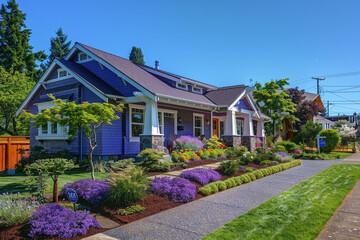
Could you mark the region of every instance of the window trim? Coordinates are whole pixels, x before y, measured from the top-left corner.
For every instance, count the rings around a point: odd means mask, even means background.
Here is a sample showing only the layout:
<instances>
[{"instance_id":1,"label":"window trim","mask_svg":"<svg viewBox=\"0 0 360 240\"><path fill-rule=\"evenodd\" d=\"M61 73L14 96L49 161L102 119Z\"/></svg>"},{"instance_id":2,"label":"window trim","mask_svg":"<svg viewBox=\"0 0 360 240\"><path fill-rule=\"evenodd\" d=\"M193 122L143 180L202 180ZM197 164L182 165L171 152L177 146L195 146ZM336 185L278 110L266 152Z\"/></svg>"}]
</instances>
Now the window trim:
<instances>
[{"instance_id":1,"label":"window trim","mask_svg":"<svg viewBox=\"0 0 360 240\"><path fill-rule=\"evenodd\" d=\"M244 124L244 119L236 118L236 131L237 135L242 136L243 136ZM237 126L238 121L242 122L243 123L239 125L242 126L242 128L241 126L239 130L238 128L238 124Z\"/></svg>"},{"instance_id":2,"label":"window trim","mask_svg":"<svg viewBox=\"0 0 360 240\"><path fill-rule=\"evenodd\" d=\"M69 74L70 75L66 70L62 68L58 68L57 71L57 79L63 79L68 78ZM60 72L66 72L66 75L64 76L60 76Z\"/></svg>"},{"instance_id":3,"label":"window trim","mask_svg":"<svg viewBox=\"0 0 360 240\"><path fill-rule=\"evenodd\" d=\"M202 94L203 90L202 88L193 86L192 88L192 92L200 94ZM195 87L197 89L199 89L199 91L194 91Z\"/></svg>"},{"instance_id":4,"label":"window trim","mask_svg":"<svg viewBox=\"0 0 360 240\"><path fill-rule=\"evenodd\" d=\"M188 84L185 84L176 82L176 88L183 90L188 90ZM186 87L182 87L178 85L183 85Z\"/></svg>"},{"instance_id":5,"label":"window trim","mask_svg":"<svg viewBox=\"0 0 360 240\"><path fill-rule=\"evenodd\" d=\"M78 57L77 62L78 63L82 63L87 62L93 60L89 55L83 52L79 52L77 56ZM86 59L83 60L82 61L80 56L82 55L86 55Z\"/></svg>"},{"instance_id":6,"label":"window trim","mask_svg":"<svg viewBox=\"0 0 360 240\"><path fill-rule=\"evenodd\" d=\"M197 137L195 135L195 129L200 127L195 127L195 118L197 117L201 117L202 119L201 133L200 136L203 135L204 135L204 114L197 113L193 113L193 137Z\"/></svg>"},{"instance_id":7,"label":"window trim","mask_svg":"<svg viewBox=\"0 0 360 240\"><path fill-rule=\"evenodd\" d=\"M137 105L129 104L129 141L132 142L140 142L140 137L134 137L132 134L132 109L140 109L144 111L143 114L144 115L143 117L144 121L142 125L143 125L143 130L145 126L145 106L139 105ZM141 125L142 124L136 123L134 124L139 125Z\"/></svg>"}]
</instances>

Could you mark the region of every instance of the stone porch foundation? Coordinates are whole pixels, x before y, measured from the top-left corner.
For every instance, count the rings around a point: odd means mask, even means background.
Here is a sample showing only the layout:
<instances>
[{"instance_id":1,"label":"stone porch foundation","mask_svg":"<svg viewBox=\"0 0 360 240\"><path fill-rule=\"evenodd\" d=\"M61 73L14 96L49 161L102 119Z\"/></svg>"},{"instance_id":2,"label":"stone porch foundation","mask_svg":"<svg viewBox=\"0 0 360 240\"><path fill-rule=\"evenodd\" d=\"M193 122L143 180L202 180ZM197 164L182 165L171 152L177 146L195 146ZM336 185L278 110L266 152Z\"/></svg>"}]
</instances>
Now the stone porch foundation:
<instances>
[{"instance_id":1,"label":"stone porch foundation","mask_svg":"<svg viewBox=\"0 0 360 240\"><path fill-rule=\"evenodd\" d=\"M222 139L225 146L230 147L240 147L242 144L241 140L241 136L235 135L226 135L228 136L223 136Z\"/></svg>"},{"instance_id":2,"label":"stone porch foundation","mask_svg":"<svg viewBox=\"0 0 360 240\"><path fill-rule=\"evenodd\" d=\"M247 147L249 151L254 152L255 150L255 136L243 136L241 137L242 145L246 147Z\"/></svg>"},{"instance_id":3,"label":"stone porch foundation","mask_svg":"<svg viewBox=\"0 0 360 240\"><path fill-rule=\"evenodd\" d=\"M140 151L149 148L156 150L159 152L168 153L167 149L164 146L164 139L165 141L164 135L141 135L140 138Z\"/></svg>"}]
</instances>

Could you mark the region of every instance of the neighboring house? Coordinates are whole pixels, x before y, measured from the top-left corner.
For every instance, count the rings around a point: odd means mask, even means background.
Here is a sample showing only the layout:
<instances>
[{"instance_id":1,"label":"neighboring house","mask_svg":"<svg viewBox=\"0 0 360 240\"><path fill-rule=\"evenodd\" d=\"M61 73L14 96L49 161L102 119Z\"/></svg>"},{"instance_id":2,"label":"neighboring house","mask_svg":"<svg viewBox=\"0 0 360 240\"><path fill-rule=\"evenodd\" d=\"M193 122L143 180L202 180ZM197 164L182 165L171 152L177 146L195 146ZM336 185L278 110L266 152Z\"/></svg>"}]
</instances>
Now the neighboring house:
<instances>
[{"instance_id":1,"label":"neighboring house","mask_svg":"<svg viewBox=\"0 0 360 240\"><path fill-rule=\"evenodd\" d=\"M325 112L325 108L320 96L320 95L308 92L304 92L305 97L303 101L307 101L306 100L314 102L318 105L320 114L316 116L310 116L311 119L315 122L319 123L320 125L325 124L322 126L324 130L325 128L323 127L327 127L330 123L324 120L320 115ZM292 141L297 131L298 130L294 129L293 125L288 119L284 118L283 121L283 129L280 131L278 133L282 140L290 140Z\"/></svg>"},{"instance_id":2,"label":"neighboring house","mask_svg":"<svg viewBox=\"0 0 360 240\"><path fill-rule=\"evenodd\" d=\"M69 101L84 102L107 102L117 104L122 103L126 105L123 113L119 113L120 120L115 120L111 126L103 126L98 135L97 145L93 154L98 159L116 159L124 157L137 155L142 149L151 148L166 152L171 144L170 140L177 136L188 135L196 137L204 136L209 139L213 134L219 136L227 146L235 146L244 145L253 151L255 144L254 136L264 139L264 120L269 118L261 113L250 94L253 89L247 86L241 85L226 87L217 87L180 76L147 66L136 64L126 59L85 45L77 42L65 59L55 59L18 110L17 115L23 108L34 114L52 106L51 102L47 95L51 93L57 98ZM89 152L89 147L84 136L80 132L75 140L69 142L66 127L50 123L39 128L34 128L31 122L30 141L31 146L41 145L53 152L67 149L83 158Z\"/></svg>"},{"instance_id":3,"label":"neighboring house","mask_svg":"<svg viewBox=\"0 0 360 240\"><path fill-rule=\"evenodd\" d=\"M359 123L359 117L355 114L353 115L345 115L331 116L327 116L326 119L327 119L334 122L341 120L345 120L349 122L351 128L352 127L357 128Z\"/></svg>"},{"instance_id":4,"label":"neighboring house","mask_svg":"<svg viewBox=\"0 0 360 240\"><path fill-rule=\"evenodd\" d=\"M322 130L329 129L330 129L334 126L335 122L331 121L326 118L323 117L319 115L313 118L314 122L318 123L322 128Z\"/></svg>"}]
</instances>

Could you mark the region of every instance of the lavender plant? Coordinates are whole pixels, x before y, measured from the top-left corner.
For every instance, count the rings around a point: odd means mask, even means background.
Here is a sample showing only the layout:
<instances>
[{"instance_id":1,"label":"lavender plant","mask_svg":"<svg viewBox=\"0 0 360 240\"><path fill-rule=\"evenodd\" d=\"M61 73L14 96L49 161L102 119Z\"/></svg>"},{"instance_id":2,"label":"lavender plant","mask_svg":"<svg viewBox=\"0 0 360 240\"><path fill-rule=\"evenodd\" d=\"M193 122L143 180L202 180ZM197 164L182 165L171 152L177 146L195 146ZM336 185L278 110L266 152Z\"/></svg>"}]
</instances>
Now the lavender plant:
<instances>
[{"instance_id":1,"label":"lavender plant","mask_svg":"<svg viewBox=\"0 0 360 240\"><path fill-rule=\"evenodd\" d=\"M31 231L30 229L29 237L42 236L56 237L63 238L71 238L80 235L85 235L90 227L101 228L95 217L91 217L88 213L84 212L74 212L57 204L49 204L35 212L32 216L30 223Z\"/></svg>"},{"instance_id":2,"label":"lavender plant","mask_svg":"<svg viewBox=\"0 0 360 240\"><path fill-rule=\"evenodd\" d=\"M41 206L39 202L28 199L23 198L20 193L12 194L5 193L0 196L0 222L4 223L6 227L7 226L11 226L21 224L28 221L29 217L33 214L35 210Z\"/></svg>"},{"instance_id":3,"label":"lavender plant","mask_svg":"<svg viewBox=\"0 0 360 240\"><path fill-rule=\"evenodd\" d=\"M293 161L293 157L284 152L275 152L274 155L275 155L275 159L281 162L290 162L292 159Z\"/></svg>"},{"instance_id":4,"label":"lavender plant","mask_svg":"<svg viewBox=\"0 0 360 240\"><path fill-rule=\"evenodd\" d=\"M216 171L212 169L200 168L196 168L198 169L193 169L182 172L179 176L179 177L189 179L198 182L202 185L205 185L209 183L210 182L215 182L220 180L221 179L221 175Z\"/></svg>"},{"instance_id":5,"label":"lavender plant","mask_svg":"<svg viewBox=\"0 0 360 240\"><path fill-rule=\"evenodd\" d=\"M184 150L188 149L189 151L193 150L194 151L200 151L203 147L204 145L202 141L197 138L189 136L181 136L180 138L176 139L175 144L176 144L175 148L178 150Z\"/></svg>"},{"instance_id":6,"label":"lavender plant","mask_svg":"<svg viewBox=\"0 0 360 240\"><path fill-rule=\"evenodd\" d=\"M155 178L151 184L151 189L149 190L155 194L168 196L170 200L170 201L181 202L188 202L194 199L195 198L196 190L196 186L188 180L183 178L175 178L171 179L168 177L163 177L159 178L155 177Z\"/></svg>"},{"instance_id":7,"label":"lavender plant","mask_svg":"<svg viewBox=\"0 0 360 240\"><path fill-rule=\"evenodd\" d=\"M59 195L60 198L65 198L66 196L66 192L68 189L72 189L76 191L79 197L79 203L81 203L85 205L97 205L104 202L108 199L109 195L108 193L109 185L107 180L95 180L85 179L81 179L73 183L69 183L65 185Z\"/></svg>"}]
</instances>

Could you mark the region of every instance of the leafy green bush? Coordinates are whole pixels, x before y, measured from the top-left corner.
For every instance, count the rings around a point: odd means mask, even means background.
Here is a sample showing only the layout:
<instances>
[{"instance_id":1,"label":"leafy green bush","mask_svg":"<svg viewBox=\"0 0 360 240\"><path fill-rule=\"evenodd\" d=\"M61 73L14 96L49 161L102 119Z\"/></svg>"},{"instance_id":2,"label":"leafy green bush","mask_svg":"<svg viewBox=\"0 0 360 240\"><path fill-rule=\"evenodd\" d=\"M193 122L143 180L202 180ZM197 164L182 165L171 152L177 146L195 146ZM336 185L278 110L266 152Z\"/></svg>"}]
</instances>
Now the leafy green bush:
<instances>
[{"instance_id":1,"label":"leafy green bush","mask_svg":"<svg viewBox=\"0 0 360 240\"><path fill-rule=\"evenodd\" d=\"M248 168L245 168L246 172L253 172L254 170L254 169L250 167L246 167Z\"/></svg>"},{"instance_id":2,"label":"leafy green bush","mask_svg":"<svg viewBox=\"0 0 360 240\"><path fill-rule=\"evenodd\" d=\"M126 168L131 165L133 165L133 163L135 159L133 158L127 158L129 159L124 159L109 163L110 168L114 171L120 171Z\"/></svg>"},{"instance_id":3,"label":"leafy green bush","mask_svg":"<svg viewBox=\"0 0 360 240\"><path fill-rule=\"evenodd\" d=\"M321 151L328 152L330 152L335 149L335 147L339 144L340 140L339 132L333 129L324 129L326 130L322 130L319 134L320 136L324 136L326 137L325 139L326 145L325 147L321 147Z\"/></svg>"},{"instance_id":4,"label":"leafy green bush","mask_svg":"<svg viewBox=\"0 0 360 240\"><path fill-rule=\"evenodd\" d=\"M146 149L142 151L141 151L138 156L140 158L144 158L144 160L138 164L140 166L147 170L151 172L164 172L170 170L171 163L167 162L164 162L160 161L166 153L160 153L157 151L153 149Z\"/></svg>"},{"instance_id":5,"label":"leafy green bush","mask_svg":"<svg viewBox=\"0 0 360 240\"><path fill-rule=\"evenodd\" d=\"M275 158L274 153L269 151L270 152L265 152L257 154L254 158L254 163L259 164L263 161L268 160L275 160Z\"/></svg>"},{"instance_id":6,"label":"leafy green bush","mask_svg":"<svg viewBox=\"0 0 360 240\"><path fill-rule=\"evenodd\" d=\"M249 174L244 174L240 176L241 179L243 183L247 183L252 181L252 180Z\"/></svg>"},{"instance_id":7,"label":"leafy green bush","mask_svg":"<svg viewBox=\"0 0 360 240\"><path fill-rule=\"evenodd\" d=\"M236 183L234 179L230 178L228 179L227 179L223 182L226 184L227 188L231 188L236 186Z\"/></svg>"},{"instance_id":8,"label":"leafy green bush","mask_svg":"<svg viewBox=\"0 0 360 240\"><path fill-rule=\"evenodd\" d=\"M285 147L282 145L279 145L275 146L275 147L274 151L277 152L287 152Z\"/></svg>"},{"instance_id":9,"label":"leafy green bush","mask_svg":"<svg viewBox=\"0 0 360 240\"><path fill-rule=\"evenodd\" d=\"M227 148L225 151L226 155L231 159L238 159L242 157L248 150L245 146L240 146L242 147L235 147Z\"/></svg>"},{"instance_id":10,"label":"leafy green bush","mask_svg":"<svg viewBox=\"0 0 360 240\"><path fill-rule=\"evenodd\" d=\"M122 215L131 215L137 213L139 213L145 210L145 208L139 205L134 205L136 206L130 206L125 208L127 209L119 209L117 212L117 214Z\"/></svg>"},{"instance_id":11,"label":"leafy green bush","mask_svg":"<svg viewBox=\"0 0 360 240\"><path fill-rule=\"evenodd\" d=\"M294 150L299 148L299 146L293 142L287 141L280 141L282 142L278 142L274 145L277 147L278 146L284 146L286 150L286 152L290 152L294 151Z\"/></svg>"},{"instance_id":12,"label":"leafy green bush","mask_svg":"<svg viewBox=\"0 0 360 240\"><path fill-rule=\"evenodd\" d=\"M141 168L137 167L129 167L124 170L120 172L112 174L110 179L109 186L109 197L108 201L111 207L124 207L137 201L146 196L146 191L149 186L149 182L145 173Z\"/></svg>"},{"instance_id":13,"label":"leafy green bush","mask_svg":"<svg viewBox=\"0 0 360 240\"><path fill-rule=\"evenodd\" d=\"M254 161L254 158L255 154L253 153L247 153L243 155L240 160L242 162L246 165L247 164Z\"/></svg>"},{"instance_id":14,"label":"leafy green bush","mask_svg":"<svg viewBox=\"0 0 360 240\"><path fill-rule=\"evenodd\" d=\"M251 180L252 181L256 180L256 176L252 173L247 173L247 176L249 176Z\"/></svg>"},{"instance_id":15,"label":"leafy green bush","mask_svg":"<svg viewBox=\"0 0 360 240\"><path fill-rule=\"evenodd\" d=\"M216 182L214 182L207 185L208 187L209 185L209 189L210 188L212 193L217 193L219 190L217 186Z\"/></svg>"},{"instance_id":16,"label":"leafy green bush","mask_svg":"<svg viewBox=\"0 0 360 240\"><path fill-rule=\"evenodd\" d=\"M227 189L227 184L225 182L221 181L217 181L216 183L215 181L217 188L218 186L219 191L222 191Z\"/></svg>"},{"instance_id":17,"label":"leafy green bush","mask_svg":"<svg viewBox=\"0 0 360 240\"><path fill-rule=\"evenodd\" d=\"M264 176L262 171L258 170L254 171L253 173L256 177L258 179L265 177Z\"/></svg>"},{"instance_id":18,"label":"leafy green bush","mask_svg":"<svg viewBox=\"0 0 360 240\"><path fill-rule=\"evenodd\" d=\"M235 173L238 169L238 163L236 161L232 160L229 160L221 162L220 167L219 165L220 172L224 174L225 175L229 176Z\"/></svg>"},{"instance_id":19,"label":"leafy green bush","mask_svg":"<svg viewBox=\"0 0 360 240\"><path fill-rule=\"evenodd\" d=\"M203 187L202 186L199 190L199 192L206 196L211 194L212 192L211 188L207 186Z\"/></svg>"},{"instance_id":20,"label":"leafy green bush","mask_svg":"<svg viewBox=\"0 0 360 240\"><path fill-rule=\"evenodd\" d=\"M260 165L264 166L268 166L271 162L270 160L265 160L261 162L260 161Z\"/></svg>"}]
</instances>

